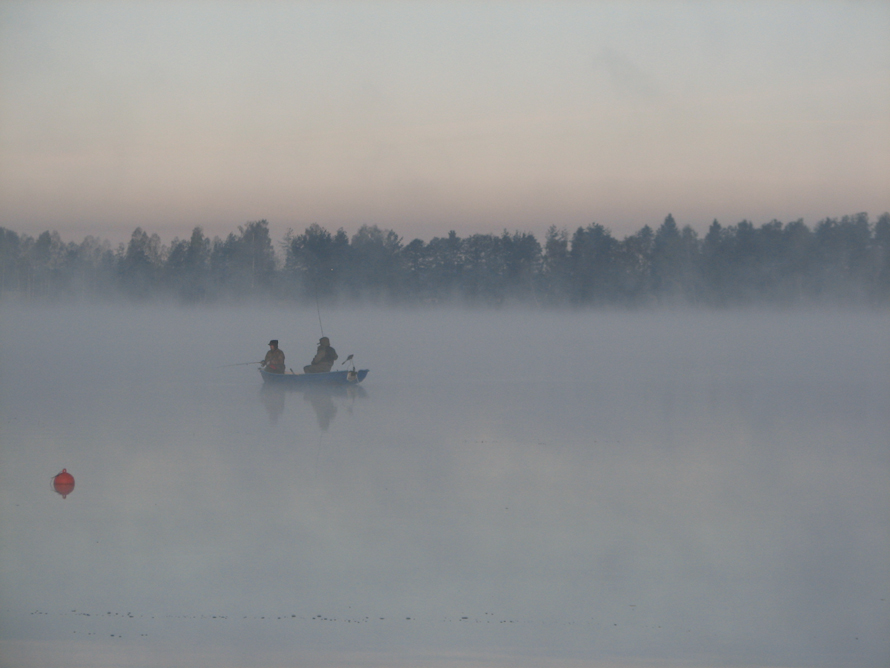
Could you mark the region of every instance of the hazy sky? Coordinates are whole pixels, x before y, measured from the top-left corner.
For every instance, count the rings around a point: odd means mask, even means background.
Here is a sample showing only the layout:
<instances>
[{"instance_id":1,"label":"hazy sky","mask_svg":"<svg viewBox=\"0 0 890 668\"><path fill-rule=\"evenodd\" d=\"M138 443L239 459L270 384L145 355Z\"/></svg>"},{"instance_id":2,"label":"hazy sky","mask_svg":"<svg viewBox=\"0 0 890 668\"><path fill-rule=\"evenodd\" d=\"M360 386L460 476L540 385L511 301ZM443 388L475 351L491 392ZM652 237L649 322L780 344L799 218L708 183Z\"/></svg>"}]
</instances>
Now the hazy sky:
<instances>
[{"instance_id":1,"label":"hazy sky","mask_svg":"<svg viewBox=\"0 0 890 668\"><path fill-rule=\"evenodd\" d=\"M315 222L352 233L364 222L389 227L408 238L520 229L540 233L550 224L571 228L597 221L621 236L672 215L702 231L714 217L725 223L821 218L865 211L875 216L890 209L890 3L886 2L276 2L4 2L0 6L0 225L29 234L55 228L69 241L90 233L122 241L138 224L168 240L202 224L210 234L225 234L247 221L266 218L276 236Z\"/></svg>"}]
</instances>

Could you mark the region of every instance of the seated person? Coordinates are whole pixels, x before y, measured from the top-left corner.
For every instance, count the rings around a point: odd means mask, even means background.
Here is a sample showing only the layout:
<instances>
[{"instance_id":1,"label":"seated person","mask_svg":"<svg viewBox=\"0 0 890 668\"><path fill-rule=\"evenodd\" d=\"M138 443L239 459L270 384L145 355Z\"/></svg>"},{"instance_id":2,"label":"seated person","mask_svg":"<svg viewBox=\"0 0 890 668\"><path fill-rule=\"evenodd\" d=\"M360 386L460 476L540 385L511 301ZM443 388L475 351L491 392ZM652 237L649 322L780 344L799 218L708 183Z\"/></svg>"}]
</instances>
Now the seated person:
<instances>
[{"instance_id":1,"label":"seated person","mask_svg":"<svg viewBox=\"0 0 890 668\"><path fill-rule=\"evenodd\" d=\"M319 341L317 352L310 365L304 367L304 373L317 373L330 372L334 362L339 358L334 348L330 346L330 342L328 337L322 337Z\"/></svg>"},{"instance_id":2,"label":"seated person","mask_svg":"<svg viewBox=\"0 0 890 668\"><path fill-rule=\"evenodd\" d=\"M270 340L269 345L270 349L266 354L265 358L260 364L262 368L271 373L283 374L285 371L285 356L282 350L278 349L278 340Z\"/></svg>"}]
</instances>

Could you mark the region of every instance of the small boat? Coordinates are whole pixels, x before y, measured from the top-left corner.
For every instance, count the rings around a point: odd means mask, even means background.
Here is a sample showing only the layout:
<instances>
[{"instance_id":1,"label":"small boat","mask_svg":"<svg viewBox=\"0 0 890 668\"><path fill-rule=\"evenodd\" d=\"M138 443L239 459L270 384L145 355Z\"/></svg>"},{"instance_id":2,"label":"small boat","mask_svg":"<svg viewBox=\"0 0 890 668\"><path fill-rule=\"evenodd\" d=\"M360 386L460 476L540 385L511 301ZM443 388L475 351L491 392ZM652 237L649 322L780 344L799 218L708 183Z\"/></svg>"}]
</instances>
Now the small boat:
<instances>
[{"instance_id":1,"label":"small boat","mask_svg":"<svg viewBox=\"0 0 890 668\"><path fill-rule=\"evenodd\" d=\"M359 370L354 369L319 373L304 373L300 374L290 373L271 373L260 367L259 371L265 383L271 383L292 386L325 385L346 385L357 384L364 380L369 370L365 369Z\"/></svg>"}]
</instances>

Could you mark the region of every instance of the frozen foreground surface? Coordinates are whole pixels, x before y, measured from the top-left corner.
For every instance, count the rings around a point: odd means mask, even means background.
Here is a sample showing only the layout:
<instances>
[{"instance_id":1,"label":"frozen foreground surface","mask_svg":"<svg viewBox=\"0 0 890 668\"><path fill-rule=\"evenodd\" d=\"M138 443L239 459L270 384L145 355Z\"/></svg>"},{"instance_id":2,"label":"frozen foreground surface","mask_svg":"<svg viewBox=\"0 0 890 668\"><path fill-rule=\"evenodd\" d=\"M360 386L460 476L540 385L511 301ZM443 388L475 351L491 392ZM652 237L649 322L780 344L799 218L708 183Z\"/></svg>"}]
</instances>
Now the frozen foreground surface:
<instances>
[{"instance_id":1,"label":"frozen foreground surface","mask_svg":"<svg viewBox=\"0 0 890 668\"><path fill-rule=\"evenodd\" d=\"M278 338L293 369L309 362L319 333L315 311L28 307L0 306L0 662L4 667L547 666L888 666L890 658L890 316L864 313L720 313L600 314L347 311L323 312L324 328L343 359L351 352L371 373L356 393L265 392L253 366L219 367L263 358L269 338ZM66 500L52 491L50 478L65 466L77 484Z\"/></svg>"}]
</instances>

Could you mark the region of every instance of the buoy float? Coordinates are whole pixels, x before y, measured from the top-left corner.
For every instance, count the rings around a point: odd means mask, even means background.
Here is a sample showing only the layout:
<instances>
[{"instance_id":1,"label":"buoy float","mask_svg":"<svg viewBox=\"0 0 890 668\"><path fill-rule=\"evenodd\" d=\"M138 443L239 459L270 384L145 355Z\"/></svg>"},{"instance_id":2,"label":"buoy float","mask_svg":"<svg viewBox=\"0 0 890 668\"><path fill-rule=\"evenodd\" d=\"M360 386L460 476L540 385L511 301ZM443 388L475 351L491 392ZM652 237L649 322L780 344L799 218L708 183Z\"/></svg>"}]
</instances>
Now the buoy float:
<instances>
[{"instance_id":1,"label":"buoy float","mask_svg":"<svg viewBox=\"0 0 890 668\"><path fill-rule=\"evenodd\" d=\"M61 472L54 476L53 481L53 489L65 499L74 489L75 485L75 481L72 475L66 471L68 470L64 468Z\"/></svg>"}]
</instances>

